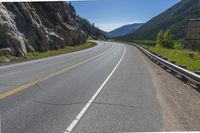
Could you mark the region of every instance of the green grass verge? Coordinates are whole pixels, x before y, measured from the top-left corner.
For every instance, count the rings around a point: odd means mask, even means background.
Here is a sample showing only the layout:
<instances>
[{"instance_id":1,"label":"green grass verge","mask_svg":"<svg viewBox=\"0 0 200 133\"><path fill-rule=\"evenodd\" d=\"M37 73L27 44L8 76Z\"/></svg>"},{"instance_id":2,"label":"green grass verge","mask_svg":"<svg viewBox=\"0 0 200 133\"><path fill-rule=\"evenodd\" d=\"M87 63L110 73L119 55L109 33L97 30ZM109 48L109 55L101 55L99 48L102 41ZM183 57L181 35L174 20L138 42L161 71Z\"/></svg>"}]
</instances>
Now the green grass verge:
<instances>
[{"instance_id":1,"label":"green grass verge","mask_svg":"<svg viewBox=\"0 0 200 133\"><path fill-rule=\"evenodd\" d=\"M78 51L89 48L96 46L96 43L87 41L85 44L82 44L74 46L67 46L63 48L56 50L49 51L45 52L31 52L26 55L22 57L17 57L8 55L2 56L0 56L0 62L3 64L8 64L16 62L21 62L25 61L38 59L45 58L58 55L64 54L72 52ZM11 61L6 61L9 60ZM8 63L5 63L6 62Z\"/></svg>"},{"instance_id":2,"label":"green grass verge","mask_svg":"<svg viewBox=\"0 0 200 133\"><path fill-rule=\"evenodd\" d=\"M187 50L183 50L169 49L162 48L156 47L151 47L153 46L149 47L149 52L150 51L155 53L163 57L168 58L169 61L175 61L177 65L186 65L189 70L192 71L199 71L200 69L200 59L199 55L195 52ZM194 58L192 58L188 55L193 52ZM145 45L141 45L145 48L148 49L148 47Z\"/></svg>"},{"instance_id":3,"label":"green grass verge","mask_svg":"<svg viewBox=\"0 0 200 133\"><path fill-rule=\"evenodd\" d=\"M28 53L26 56L22 57L23 59L28 60L37 59L44 58L48 57L53 56L64 54L77 51L85 49L92 47L96 45L96 43L92 42L87 42L84 44L73 46L66 46L66 47L61 49L55 50L44 52L36 52Z\"/></svg>"}]
</instances>

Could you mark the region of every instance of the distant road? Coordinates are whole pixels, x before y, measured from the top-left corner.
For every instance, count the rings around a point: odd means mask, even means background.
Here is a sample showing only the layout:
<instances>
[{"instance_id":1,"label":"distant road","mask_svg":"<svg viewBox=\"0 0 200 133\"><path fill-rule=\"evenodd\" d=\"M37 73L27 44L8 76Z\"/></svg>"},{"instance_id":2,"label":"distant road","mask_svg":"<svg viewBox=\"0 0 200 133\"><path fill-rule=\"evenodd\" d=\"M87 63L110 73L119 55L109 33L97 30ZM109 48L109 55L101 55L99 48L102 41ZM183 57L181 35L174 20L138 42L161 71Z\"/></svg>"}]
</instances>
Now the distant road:
<instances>
[{"instance_id":1,"label":"distant road","mask_svg":"<svg viewBox=\"0 0 200 133\"><path fill-rule=\"evenodd\" d=\"M105 133L155 131L162 131L163 126L159 103L158 103L152 79L146 65L139 54L139 51L134 47L129 45L118 43L97 41L98 46L85 50L64 55L8 66L0 67L0 108L2 133L65 133L69 132L76 133Z\"/></svg>"}]
</instances>

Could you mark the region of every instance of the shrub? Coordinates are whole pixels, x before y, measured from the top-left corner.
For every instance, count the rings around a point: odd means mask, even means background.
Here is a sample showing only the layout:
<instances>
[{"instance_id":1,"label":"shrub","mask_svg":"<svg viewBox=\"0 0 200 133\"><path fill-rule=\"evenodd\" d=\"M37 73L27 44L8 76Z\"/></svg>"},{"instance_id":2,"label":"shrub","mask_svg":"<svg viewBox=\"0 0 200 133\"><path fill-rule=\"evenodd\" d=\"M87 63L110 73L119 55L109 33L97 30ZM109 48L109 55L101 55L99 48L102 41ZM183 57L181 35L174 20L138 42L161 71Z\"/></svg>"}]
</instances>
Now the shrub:
<instances>
[{"instance_id":1,"label":"shrub","mask_svg":"<svg viewBox=\"0 0 200 133\"><path fill-rule=\"evenodd\" d=\"M173 48L179 50L183 49L182 48L182 43L179 41L174 41L174 45Z\"/></svg>"},{"instance_id":2,"label":"shrub","mask_svg":"<svg viewBox=\"0 0 200 133\"><path fill-rule=\"evenodd\" d=\"M194 59L194 53L189 53L189 57L192 59Z\"/></svg>"},{"instance_id":3,"label":"shrub","mask_svg":"<svg viewBox=\"0 0 200 133\"><path fill-rule=\"evenodd\" d=\"M168 29L166 32L165 30L164 37L164 47L167 48L173 48L173 44L172 35Z\"/></svg>"},{"instance_id":4,"label":"shrub","mask_svg":"<svg viewBox=\"0 0 200 133\"><path fill-rule=\"evenodd\" d=\"M174 45L173 44L172 35L169 30L164 31L162 30L158 33L156 43L157 43L157 47L168 48L173 48Z\"/></svg>"},{"instance_id":5,"label":"shrub","mask_svg":"<svg viewBox=\"0 0 200 133\"><path fill-rule=\"evenodd\" d=\"M156 43L157 45L155 46L159 47L163 47L164 43L164 31L162 29L157 35Z\"/></svg>"}]
</instances>

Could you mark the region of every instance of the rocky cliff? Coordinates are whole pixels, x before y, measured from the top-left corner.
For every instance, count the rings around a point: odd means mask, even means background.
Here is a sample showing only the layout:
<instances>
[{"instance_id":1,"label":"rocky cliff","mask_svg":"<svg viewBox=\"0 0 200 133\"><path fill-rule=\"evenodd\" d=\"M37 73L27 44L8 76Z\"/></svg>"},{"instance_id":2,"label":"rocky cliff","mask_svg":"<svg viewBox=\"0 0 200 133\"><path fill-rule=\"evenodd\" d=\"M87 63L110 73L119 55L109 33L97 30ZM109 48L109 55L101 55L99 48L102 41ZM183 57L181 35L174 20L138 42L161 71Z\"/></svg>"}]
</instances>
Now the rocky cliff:
<instances>
[{"instance_id":1,"label":"rocky cliff","mask_svg":"<svg viewBox=\"0 0 200 133\"><path fill-rule=\"evenodd\" d=\"M30 51L46 51L64 47L66 45L74 45L83 43L87 40L85 34L81 29L80 31L80 26L78 18L75 12L71 7L71 5L66 2L33 2L31 3L27 2L25 3L0 3L0 48L9 48L12 54L19 55L23 55Z\"/></svg>"}]
</instances>

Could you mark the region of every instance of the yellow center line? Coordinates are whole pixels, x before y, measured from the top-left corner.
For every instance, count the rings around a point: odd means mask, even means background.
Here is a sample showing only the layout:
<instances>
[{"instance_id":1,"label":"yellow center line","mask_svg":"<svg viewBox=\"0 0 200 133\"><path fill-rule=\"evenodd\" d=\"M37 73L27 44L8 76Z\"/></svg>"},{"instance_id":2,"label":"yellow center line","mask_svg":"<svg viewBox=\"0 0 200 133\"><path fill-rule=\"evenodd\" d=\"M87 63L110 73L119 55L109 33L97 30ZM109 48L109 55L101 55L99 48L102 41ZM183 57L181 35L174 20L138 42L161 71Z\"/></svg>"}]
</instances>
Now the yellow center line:
<instances>
[{"instance_id":1,"label":"yellow center line","mask_svg":"<svg viewBox=\"0 0 200 133\"><path fill-rule=\"evenodd\" d=\"M31 82L21 86L17 88L15 88L11 90L4 93L0 94L0 100L12 95L19 92L29 88L32 86L33 86L40 82L47 80L55 76L59 75L63 73L79 66L95 59L99 57L112 50L114 46L114 44L111 48L106 51L105 51L102 53L90 58L83 61L72 66L68 67L56 72L49 75L41 78L37 80Z\"/></svg>"}]
</instances>

